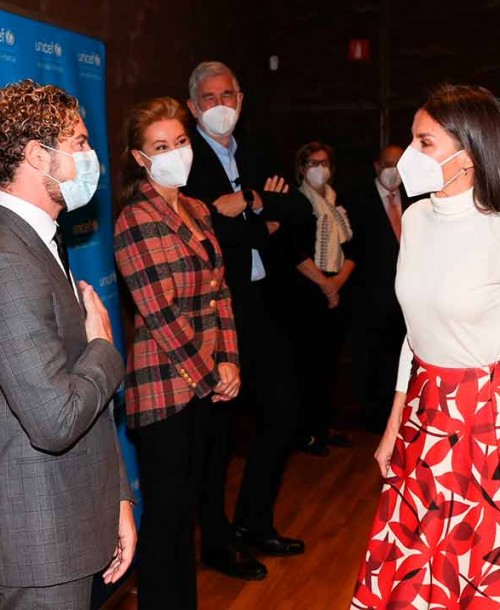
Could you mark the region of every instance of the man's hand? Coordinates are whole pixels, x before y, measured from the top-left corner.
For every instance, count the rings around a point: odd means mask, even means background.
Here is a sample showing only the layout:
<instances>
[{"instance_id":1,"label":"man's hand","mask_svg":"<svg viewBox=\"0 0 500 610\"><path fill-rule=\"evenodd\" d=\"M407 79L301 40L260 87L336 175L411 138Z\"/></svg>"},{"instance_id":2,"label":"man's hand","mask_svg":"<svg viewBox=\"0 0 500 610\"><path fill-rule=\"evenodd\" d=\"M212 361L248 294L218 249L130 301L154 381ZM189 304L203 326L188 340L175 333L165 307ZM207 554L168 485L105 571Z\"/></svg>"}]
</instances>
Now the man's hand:
<instances>
[{"instance_id":1,"label":"man's hand","mask_svg":"<svg viewBox=\"0 0 500 610\"><path fill-rule=\"evenodd\" d=\"M83 300L87 315L85 323L87 338L89 342L94 339L101 338L113 343L112 328L108 313L100 298L97 294L92 286L84 281L80 281L79 286L83 296Z\"/></svg>"},{"instance_id":2,"label":"man's hand","mask_svg":"<svg viewBox=\"0 0 500 610\"><path fill-rule=\"evenodd\" d=\"M276 221L266 221L265 223L269 233L271 235L277 231L280 227L280 223Z\"/></svg>"},{"instance_id":3,"label":"man's hand","mask_svg":"<svg viewBox=\"0 0 500 610\"><path fill-rule=\"evenodd\" d=\"M231 363L223 362L218 365L218 372L220 376L220 381L214 389L214 393L212 397L212 402L226 401L231 400L238 395L241 384L238 366Z\"/></svg>"},{"instance_id":4,"label":"man's hand","mask_svg":"<svg viewBox=\"0 0 500 610\"><path fill-rule=\"evenodd\" d=\"M285 194L288 192L289 188L288 184L286 183L284 178L276 175L268 178L265 183L264 187L264 191L268 191L272 192Z\"/></svg>"},{"instance_id":5,"label":"man's hand","mask_svg":"<svg viewBox=\"0 0 500 610\"><path fill-rule=\"evenodd\" d=\"M233 218L245 211L247 205L245 200L244 200L242 191L226 194L228 195L223 195L214 201L213 204L217 211L224 216Z\"/></svg>"},{"instance_id":6,"label":"man's hand","mask_svg":"<svg viewBox=\"0 0 500 610\"><path fill-rule=\"evenodd\" d=\"M118 542L111 562L103 574L103 579L106 584L115 583L123 576L129 567L133 559L137 540L137 536L133 514L132 505L128 500L120 501L119 531L118 536Z\"/></svg>"}]
</instances>

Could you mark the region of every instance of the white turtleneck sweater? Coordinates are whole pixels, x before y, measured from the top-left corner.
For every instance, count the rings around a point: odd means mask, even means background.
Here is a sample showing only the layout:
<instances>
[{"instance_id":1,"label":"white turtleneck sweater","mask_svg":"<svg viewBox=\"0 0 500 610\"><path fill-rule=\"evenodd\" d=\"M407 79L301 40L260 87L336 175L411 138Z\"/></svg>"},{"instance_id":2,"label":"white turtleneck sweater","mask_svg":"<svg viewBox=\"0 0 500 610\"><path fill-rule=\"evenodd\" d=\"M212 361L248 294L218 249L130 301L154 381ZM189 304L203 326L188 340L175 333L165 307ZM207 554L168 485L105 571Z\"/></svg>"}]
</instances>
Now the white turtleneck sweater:
<instances>
[{"instance_id":1,"label":"white turtleneck sweater","mask_svg":"<svg viewBox=\"0 0 500 610\"><path fill-rule=\"evenodd\" d=\"M500 359L500 213L481 213L475 206L472 189L456 196L447 198L432 197L412 204L403 215L402 234L396 281L396 292L405 317L407 333L402 349L396 390L407 392L413 353L423 361L437 366L454 368L477 367L493 363Z\"/></svg>"}]
</instances>

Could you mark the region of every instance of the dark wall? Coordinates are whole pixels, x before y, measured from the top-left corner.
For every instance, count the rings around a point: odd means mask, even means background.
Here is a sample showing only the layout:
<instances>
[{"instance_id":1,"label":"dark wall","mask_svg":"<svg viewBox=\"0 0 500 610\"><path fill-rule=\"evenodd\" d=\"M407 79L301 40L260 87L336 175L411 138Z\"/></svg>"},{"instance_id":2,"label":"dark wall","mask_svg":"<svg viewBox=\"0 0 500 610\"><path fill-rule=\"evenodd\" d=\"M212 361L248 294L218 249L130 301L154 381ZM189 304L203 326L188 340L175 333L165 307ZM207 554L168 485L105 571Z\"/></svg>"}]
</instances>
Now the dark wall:
<instances>
[{"instance_id":1,"label":"dark wall","mask_svg":"<svg viewBox=\"0 0 500 610\"><path fill-rule=\"evenodd\" d=\"M258 135L274 151L277 168L291 176L295 149L307 141L319 138L333 145L337 152L337 183L343 189L372 175L372 162L381 144L381 106L387 110L385 133L390 140L405 145L409 142L412 115L430 88L441 81L481 83L498 92L500 88L500 67L497 25L500 21L500 0L457 0L450 4L433 0L272 0L225 0L169 2L162 0L16 0L0 4L1 8L66 27L105 40L108 56L108 110L113 178L115 186L119 154L123 147L122 130L127 110L135 101L156 95L172 95L183 100L187 97L187 79L192 68L203 59L220 59L232 67L239 77L245 97L242 121L246 129ZM370 58L365 61L349 61L348 45L351 38L367 38L370 43ZM267 60L273 53L280 57L279 71L270 72Z\"/></svg>"},{"instance_id":2,"label":"dark wall","mask_svg":"<svg viewBox=\"0 0 500 610\"><path fill-rule=\"evenodd\" d=\"M9 2L0 2L1 9L43 21L101 39L107 44L107 63L108 116L113 183L116 191L119 159L123 146L123 127L128 109L136 102L151 96L170 95L184 101L187 96L187 83L190 72L201 60L218 59L229 64L238 72L251 74L253 61L250 56L250 47L242 43L239 22L241 18L255 41L261 26L253 26L261 21L251 2L240 1L236 11L233 3L228 0L185 0L176 3L158 0L13 0Z\"/></svg>"}]
</instances>

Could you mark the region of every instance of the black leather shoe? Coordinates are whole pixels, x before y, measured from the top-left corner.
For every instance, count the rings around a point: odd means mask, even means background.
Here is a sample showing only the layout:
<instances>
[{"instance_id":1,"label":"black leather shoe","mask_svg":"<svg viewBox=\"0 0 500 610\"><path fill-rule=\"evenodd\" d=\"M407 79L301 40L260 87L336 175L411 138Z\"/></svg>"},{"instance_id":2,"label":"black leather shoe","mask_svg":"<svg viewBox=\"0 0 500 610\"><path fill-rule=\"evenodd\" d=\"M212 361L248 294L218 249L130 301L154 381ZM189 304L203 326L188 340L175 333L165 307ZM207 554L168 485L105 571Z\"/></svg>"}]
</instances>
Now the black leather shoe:
<instances>
[{"instance_id":1,"label":"black leather shoe","mask_svg":"<svg viewBox=\"0 0 500 610\"><path fill-rule=\"evenodd\" d=\"M327 440L327 444L334 447L351 447L352 443L351 439L347 436L333 429L329 431L329 435Z\"/></svg>"},{"instance_id":2,"label":"black leather shoe","mask_svg":"<svg viewBox=\"0 0 500 610\"><path fill-rule=\"evenodd\" d=\"M243 527L235 527L235 538L237 547L243 549L252 549L264 554L272 556L290 556L304 553L305 548L303 541L296 539L281 536L275 531L269 534L262 534L257 532L253 532Z\"/></svg>"},{"instance_id":3,"label":"black leather shoe","mask_svg":"<svg viewBox=\"0 0 500 610\"><path fill-rule=\"evenodd\" d=\"M246 552L232 545L221 545L219 546L206 546L201 548L201 560L206 566L222 573L228 576L245 580L262 580L267 574L266 566Z\"/></svg>"},{"instance_id":4,"label":"black leather shoe","mask_svg":"<svg viewBox=\"0 0 500 610\"><path fill-rule=\"evenodd\" d=\"M325 457L329 455L329 451L327 446L325 442L318 437L311 435L302 440L298 445L299 450L306 453L320 457Z\"/></svg>"}]
</instances>

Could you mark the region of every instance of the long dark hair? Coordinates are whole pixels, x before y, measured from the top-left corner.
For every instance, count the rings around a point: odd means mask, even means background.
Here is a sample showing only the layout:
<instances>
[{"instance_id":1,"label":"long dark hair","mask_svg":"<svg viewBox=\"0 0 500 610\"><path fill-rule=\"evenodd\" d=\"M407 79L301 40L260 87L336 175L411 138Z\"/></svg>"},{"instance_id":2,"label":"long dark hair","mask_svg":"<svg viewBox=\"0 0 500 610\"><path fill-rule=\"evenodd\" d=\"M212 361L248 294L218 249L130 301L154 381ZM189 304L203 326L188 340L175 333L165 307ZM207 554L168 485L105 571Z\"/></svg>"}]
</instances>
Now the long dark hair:
<instances>
[{"instance_id":1,"label":"long dark hair","mask_svg":"<svg viewBox=\"0 0 500 610\"><path fill-rule=\"evenodd\" d=\"M128 202L137 194L139 184L146 175L145 169L137 164L131 152L133 150L141 150L143 145L144 131L152 124L158 121L175 119L180 121L187 130L188 118L187 112L178 101L170 97L161 97L147 100L136 105L129 114L126 126L126 146L122 156L121 189L121 197L124 203Z\"/></svg>"},{"instance_id":2,"label":"long dark hair","mask_svg":"<svg viewBox=\"0 0 500 610\"><path fill-rule=\"evenodd\" d=\"M474 163L474 194L476 206L482 211L491 212L500 212L500 103L488 89L479 86L443 84L432 93L422 108L445 129L448 134L457 141L459 147L465 149Z\"/></svg>"}]
</instances>

